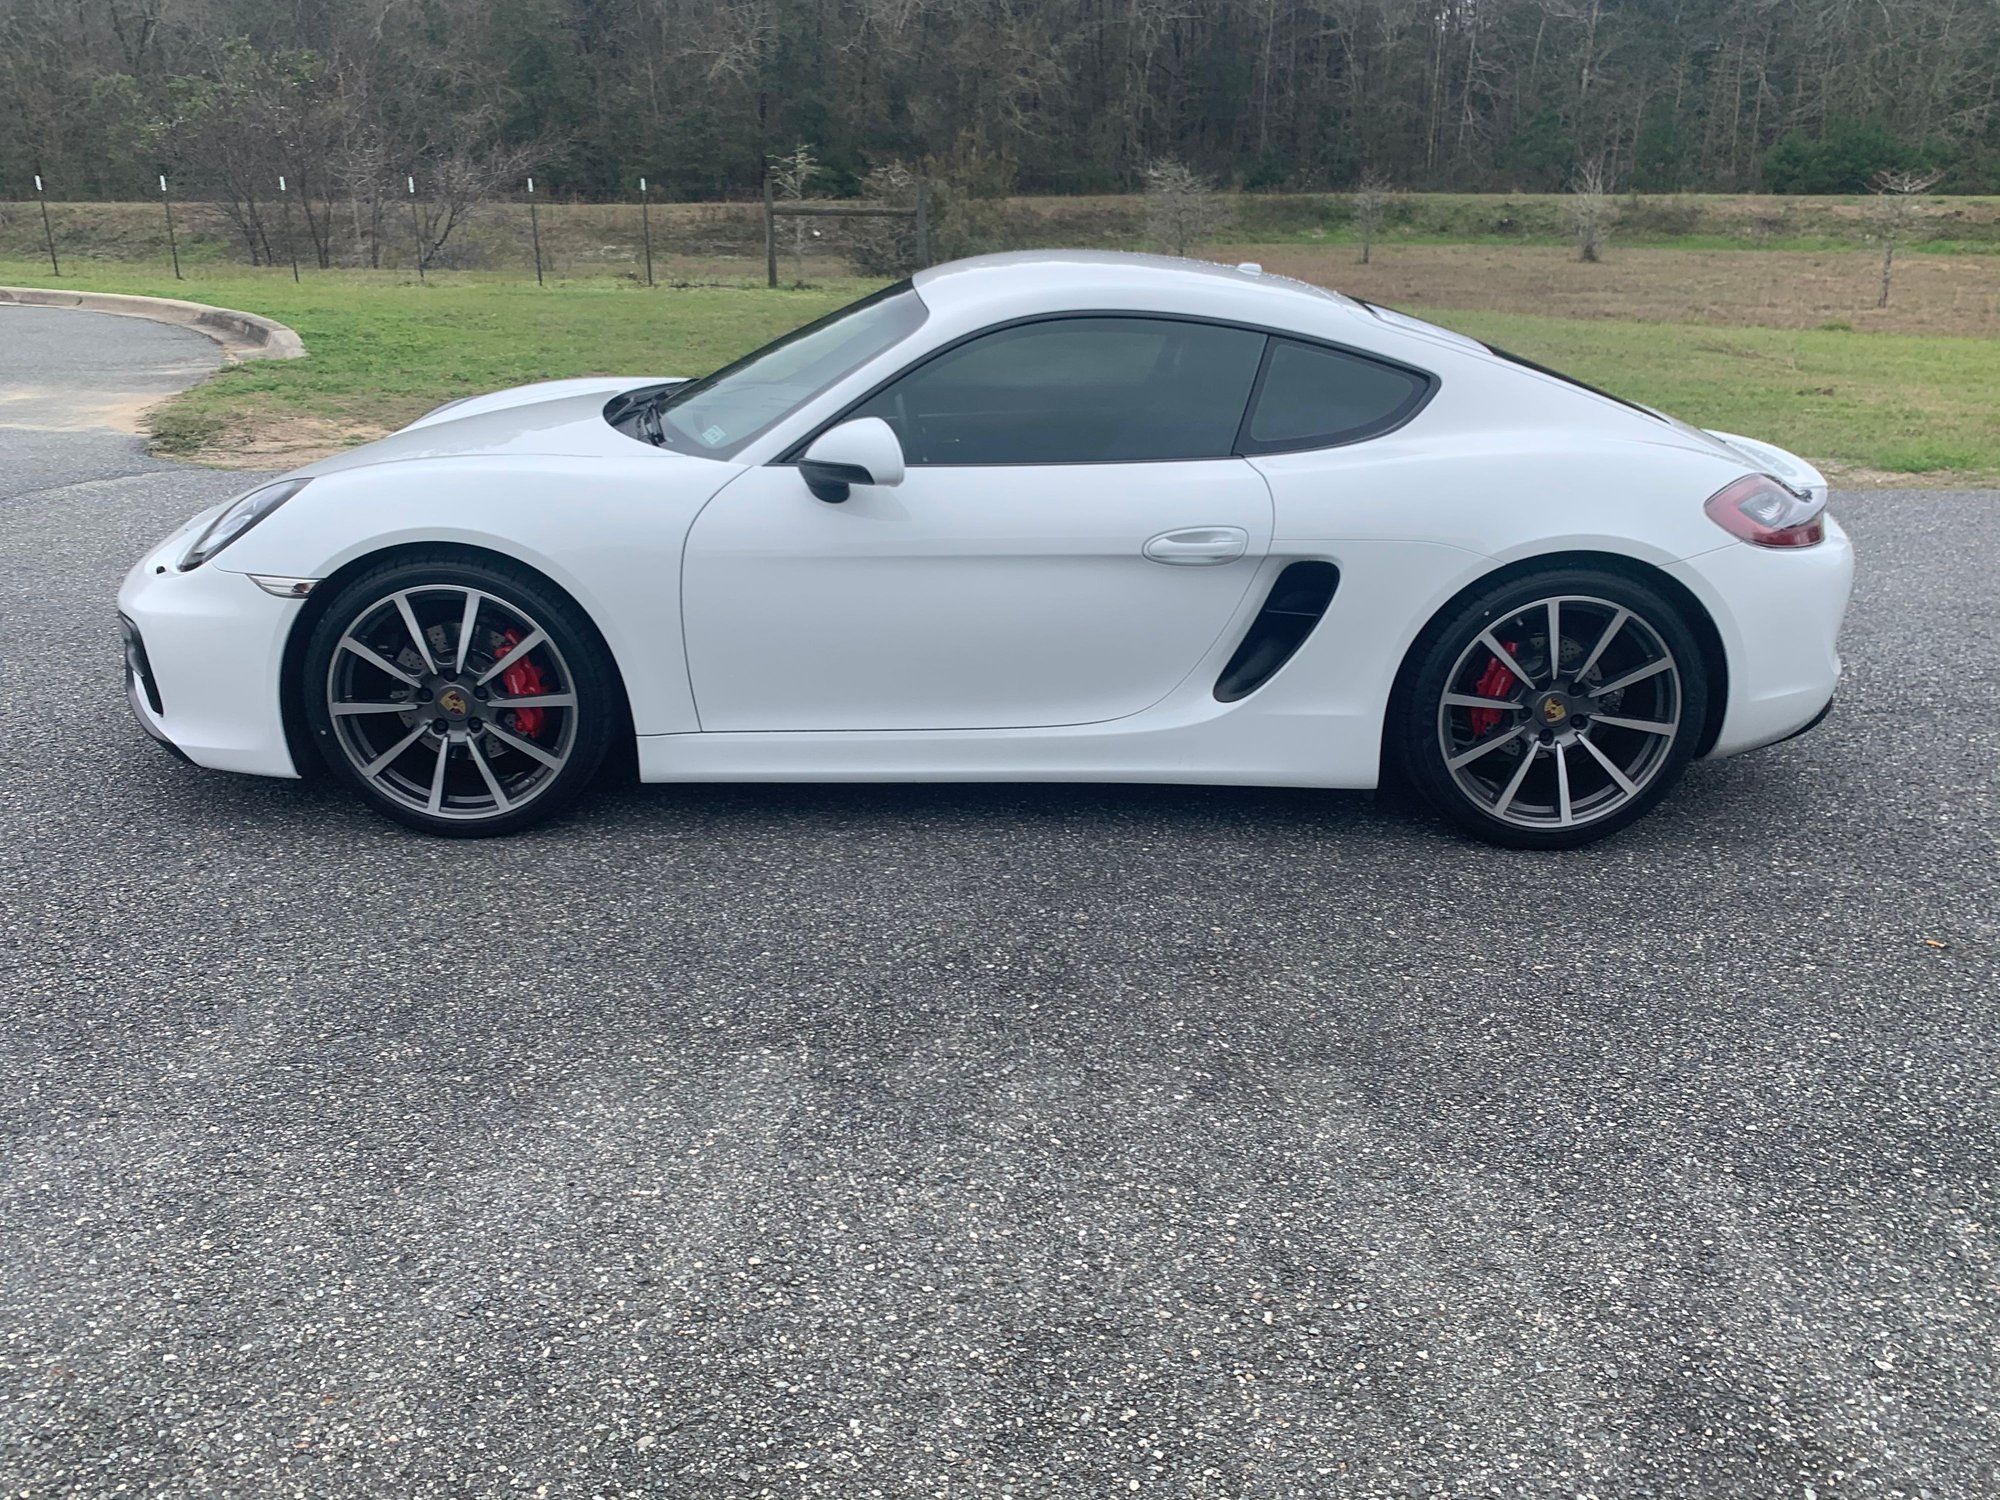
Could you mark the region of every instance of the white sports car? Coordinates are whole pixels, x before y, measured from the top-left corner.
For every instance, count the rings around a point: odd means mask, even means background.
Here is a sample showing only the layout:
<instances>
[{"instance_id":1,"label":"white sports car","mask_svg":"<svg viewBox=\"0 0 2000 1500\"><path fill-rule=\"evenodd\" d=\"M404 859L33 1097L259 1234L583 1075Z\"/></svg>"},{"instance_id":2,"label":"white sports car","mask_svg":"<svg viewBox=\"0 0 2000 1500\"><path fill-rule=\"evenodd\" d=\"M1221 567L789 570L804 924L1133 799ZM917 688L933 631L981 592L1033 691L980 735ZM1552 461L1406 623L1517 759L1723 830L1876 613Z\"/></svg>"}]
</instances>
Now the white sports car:
<instances>
[{"instance_id":1,"label":"white sports car","mask_svg":"<svg viewBox=\"0 0 2000 1500\"><path fill-rule=\"evenodd\" d=\"M1518 847L1574 846L1626 825L1664 795L1694 756L1730 756L1801 732L1829 710L1854 559L1812 466L1769 444L1693 428L1443 329L1257 269L1113 254L1036 253L963 260L885 289L699 380L567 379L454 402L380 441L307 466L195 518L136 565L120 593L132 708L147 731L202 767L291 778L321 759L389 817L441 834L511 832L567 806L621 744L645 781L1131 781L1367 788L1393 777L1472 833Z\"/></svg>"}]
</instances>

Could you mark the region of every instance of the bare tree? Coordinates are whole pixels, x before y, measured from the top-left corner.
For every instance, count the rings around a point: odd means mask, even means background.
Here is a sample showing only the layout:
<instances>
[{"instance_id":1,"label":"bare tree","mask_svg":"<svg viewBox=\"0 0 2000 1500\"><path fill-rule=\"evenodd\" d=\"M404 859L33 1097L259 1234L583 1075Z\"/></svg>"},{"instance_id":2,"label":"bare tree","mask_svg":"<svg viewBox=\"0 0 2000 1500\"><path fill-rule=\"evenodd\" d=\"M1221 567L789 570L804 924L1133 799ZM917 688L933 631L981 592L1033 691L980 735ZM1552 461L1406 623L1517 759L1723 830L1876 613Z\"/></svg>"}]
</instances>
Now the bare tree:
<instances>
[{"instance_id":1,"label":"bare tree","mask_svg":"<svg viewBox=\"0 0 2000 1500\"><path fill-rule=\"evenodd\" d=\"M454 142L418 164L409 175L416 179L419 190L414 199L419 234L418 251L420 266L435 265L452 234L492 198L511 187L548 155L540 146L501 147L476 144L487 134L483 120L462 120L453 127Z\"/></svg>"},{"instance_id":2,"label":"bare tree","mask_svg":"<svg viewBox=\"0 0 2000 1500\"><path fill-rule=\"evenodd\" d=\"M1185 255L1189 247L1214 236L1227 222L1227 214L1208 180L1177 160L1165 157L1150 164L1144 174L1147 234L1177 255Z\"/></svg>"},{"instance_id":3,"label":"bare tree","mask_svg":"<svg viewBox=\"0 0 2000 1500\"><path fill-rule=\"evenodd\" d=\"M1389 182L1385 176L1372 169L1363 173L1352 196L1353 217L1361 242L1360 263L1371 264L1373 244L1383 224L1388 204Z\"/></svg>"},{"instance_id":4,"label":"bare tree","mask_svg":"<svg viewBox=\"0 0 2000 1500\"><path fill-rule=\"evenodd\" d=\"M808 198L810 189L822 171L811 145L800 143L791 154L772 158L769 167L776 195L783 199L798 201ZM796 216L793 220L793 243L796 283L803 285L805 281L805 256L809 220Z\"/></svg>"},{"instance_id":5,"label":"bare tree","mask_svg":"<svg viewBox=\"0 0 2000 1500\"><path fill-rule=\"evenodd\" d=\"M178 187L228 200L243 243L264 256L274 141L313 144L312 121L292 113L332 95L389 146L386 182L435 154L434 122L484 109L488 148L561 143L566 183L604 193L643 161L674 199L721 200L760 188L767 156L803 139L845 175L892 145L933 183L953 180L933 167L967 135L1039 194L1134 180L1147 160L1174 157L1219 181L1338 181L1358 159L1404 183L1459 190L1561 190L1574 162L1612 147L1620 176L1652 190L1864 192L1877 168L1901 167L1912 142L1951 152L1950 189L2000 187L1993 153L2000 5L1988 0L1256 0L670 0L500 6L468 0L0 0L0 190L39 169L70 196L117 196L169 166ZM326 197L302 148L277 169L311 187L309 233L323 237ZM197 84L244 87L284 104L289 119L260 118L245 98L192 98ZM185 117L186 139L163 151L141 126ZM298 84L251 74L240 45ZM390 195L384 225L400 229L407 205ZM336 210L338 259L350 231L345 207ZM963 190L957 200L970 220L983 195ZM233 130L226 161L213 133Z\"/></svg>"},{"instance_id":6,"label":"bare tree","mask_svg":"<svg viewBox=\"0 0 2000 1500\"><path fill-rule=\"evenodd\" d=\"M1895 260L1899 244L1908 237L1915 215L1915 200L1937 186L1943 174L1898 170L1883 170L1871 180L1875 201L1871 206L1872 234L1884 247L1877 308L1886 308L1889 304Z\"/></svg>"},{"instance_id":7,"label":"bare tree","mask_svg":"<svg viewBox=\"0 0 2000 1500\"><path fill-rule=\"evenodd\" d=\"M391 173L392 151L379 132L367 123L355 123L343 134L329 158L329 170L339 193L346 199L350 215L354 263L360 265L364 259L370 269L379 269L385 199Z\"/></svg>"},{"instance_id":8,"label":"bare tree","mask_svg":"<svg viewBox=\"0 0 2000 1500\"><path fill-rule=\"evenodd\" d=\"M1603 158L1599 157L1585 162L1576 172L1571 181L1567 216L1579 262L1599 263L1615 217L1615 209L1611 201L1612 175Z\"/></svg>"},{"instance_id":9,"label":"bare tree","mask_svg":"<svg viewBox=\"0 0 2000 1500\"><path fill-rule=\"evenodd\" d=\"M160 156L171 163L178 179L197 184L212 196L243 243L253 265L277 263L270 241L268 219L280 175L286 170L285 97L292 83L272 61L242 41L227 44L216 77L175 79L167 109L153 127L153 139Z\"/></svg>"},{"instance_id":10,"label":"bare tree","mask_svg":"<svg viewBox=\"0 0 2000 1500\"><path fill-rule=\"evenodd\" d=\"M906 276L920 268L913 219L883 217L852 220L845 238L854 271L863 276ZM917 202L920 175L906 163L892 160L872 168L863 180L863 198L876 207L912 207Z\"/></svg>"}]
</instances>

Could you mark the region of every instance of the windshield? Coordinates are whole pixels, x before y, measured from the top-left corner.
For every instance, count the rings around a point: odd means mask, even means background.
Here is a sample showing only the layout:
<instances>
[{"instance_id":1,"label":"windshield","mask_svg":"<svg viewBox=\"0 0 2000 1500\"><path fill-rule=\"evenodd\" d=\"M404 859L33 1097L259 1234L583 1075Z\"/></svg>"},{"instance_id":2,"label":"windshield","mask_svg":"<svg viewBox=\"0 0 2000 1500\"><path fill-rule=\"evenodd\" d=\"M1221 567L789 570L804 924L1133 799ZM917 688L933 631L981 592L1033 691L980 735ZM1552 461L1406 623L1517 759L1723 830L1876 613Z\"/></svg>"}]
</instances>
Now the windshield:
<instances>
[{"instance_id":1,"label":"windshield","mask_svg":"<svg viewBox=\"0 0 2000 1500\"><path fill-rule=\"evenodd\" d=\"M674 448L711 457L728 457L791 411L907 337L923 323L927 309L906 280L804 326L699 381L675 389L657 404L661 440Z\"/></svg>"}]
</instances>

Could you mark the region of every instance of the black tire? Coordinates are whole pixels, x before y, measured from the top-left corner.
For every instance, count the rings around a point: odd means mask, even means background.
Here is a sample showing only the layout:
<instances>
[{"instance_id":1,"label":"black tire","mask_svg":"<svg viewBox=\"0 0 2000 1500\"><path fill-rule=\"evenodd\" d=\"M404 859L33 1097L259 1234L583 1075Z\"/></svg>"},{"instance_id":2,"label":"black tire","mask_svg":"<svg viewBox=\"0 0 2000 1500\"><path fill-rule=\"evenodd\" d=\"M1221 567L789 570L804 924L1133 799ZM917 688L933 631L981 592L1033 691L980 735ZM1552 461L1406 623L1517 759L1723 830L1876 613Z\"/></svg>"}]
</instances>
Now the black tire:
<instances>
[{"instance_id":1,"label":"black tire","mask_svg":"<svg viewBox=\"0 0 2000 1500\"><path fill-rule=\"evenodd\" d=\"M622 689L601 639L577 606L532 571L440 549L393 559L346 582L319 618L305 651L302 695L309 730L333 775L356 789L376 811L416 829L449 837L487 837L517 832L566 811L592 781L625 723Z\"/></svg>"},{"instance_id":2,"label":"black tire","mask_svg":"<svg viewBox=\"0 0 2000 1500\"><path fill-rule=\"evenodd\" d=\"M1459 828L1487 842L1528 850L1574 848L1608 837L1646 814L1680 780L1706 722L1709 694L1702 649L1681 608L1656 588L1617 571L1559 567L1480 588L1450 605L1418 638L1402 672L1384 736L1384 784L1407 789ZM1555 602L1556 657L1552 668L1547 647L1550 600Z\"/></svg>"}]
</instances>

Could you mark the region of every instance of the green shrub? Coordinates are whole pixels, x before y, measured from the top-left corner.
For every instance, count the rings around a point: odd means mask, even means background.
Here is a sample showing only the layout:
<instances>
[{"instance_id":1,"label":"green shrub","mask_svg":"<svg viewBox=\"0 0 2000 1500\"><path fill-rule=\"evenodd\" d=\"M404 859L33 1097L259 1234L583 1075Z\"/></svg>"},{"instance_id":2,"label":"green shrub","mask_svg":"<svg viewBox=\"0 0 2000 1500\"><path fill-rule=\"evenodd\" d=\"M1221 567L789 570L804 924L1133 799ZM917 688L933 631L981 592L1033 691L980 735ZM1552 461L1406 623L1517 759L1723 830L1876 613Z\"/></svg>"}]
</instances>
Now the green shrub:
<instances>
[{"instance_id":1,"label":"green shrub","mask_svg":"<svg viewBox=\"0 0 2000 1500\"><path fill-rule=\"evenodd\" d=\"M1844 194L1868 192L1878 172L1915 168L1921 154L1901 144L1881 123L1871 120L1842 119L1830 122L1817 138L1795 129L1776 143L1764 157L1763 174L1767 189L1782 194Z\"/></svg>"}]
</instances>

